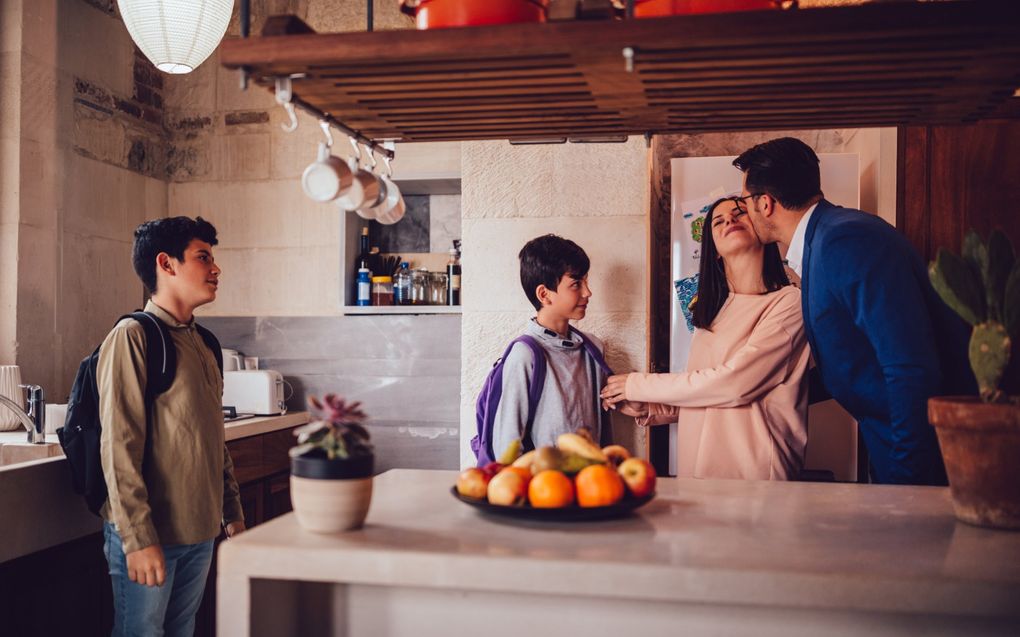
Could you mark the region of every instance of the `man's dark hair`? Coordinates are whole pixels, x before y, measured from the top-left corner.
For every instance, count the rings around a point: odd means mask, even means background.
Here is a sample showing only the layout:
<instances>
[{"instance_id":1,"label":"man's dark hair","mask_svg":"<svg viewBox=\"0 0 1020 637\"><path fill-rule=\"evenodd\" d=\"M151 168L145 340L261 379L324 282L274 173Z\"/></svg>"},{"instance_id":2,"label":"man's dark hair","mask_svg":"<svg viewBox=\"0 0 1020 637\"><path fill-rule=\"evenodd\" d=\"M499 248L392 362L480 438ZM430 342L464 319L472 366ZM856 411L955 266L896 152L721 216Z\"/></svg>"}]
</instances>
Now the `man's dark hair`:
<instances>
[{"instance_id":1,"label":"man's dark hair","mask_svg":"<svg viewBox=\"0 0 1020 637\"><path fill-rule=\"evenodd\" d=\"M759 144L744 152L732 164L746 174L746 190L752 194L769 194L787 209L798 210L806 207L813 198L821 194L819 160L815 152L807 144L796 138L787 137L775 139Z\"/></svg>"},{"instance_id":2,"label":"man's dark hair","mask_svg":"<svg viewBox=\"0 0 1020 637\"><path fill-rule=\"evenodd\" d=\"M555 292L562 277L566 275L579 280L587 275L591 263L584 250L574 242L552 234L548 234L533 239L526 244L519 253L520 265L520 275L522 286L529 300L538 311L542 306L536 295L536 289L540 284Z\"/></svg>"},{"instance_id":3,"label":"man's dark hair","mask_svg":"<svg viewBox=\"0 0 1020 637\"><path fill-rule=\"evenodd\" d=\"M194 219L183 216L178 216L145 222L135 230L132 257L134 269L150 293L155 295L157 284L155 256L163 252L180 261L184 261L184 252L193 239L198 239L212 246L217 245L216 230L213 225L199 216Z\"/></svg>"},{"instance_id":4,"label":"man's dark hair","mask_svg":"<svg viewBox=\"0 0 1020 637\"><path fill-rule=\"evenodd\" d=\"M734 206L736 205L732 198L722 198L712 204L705 219L702 235L697 299L692 308L692 324L698 328L710 330L711 326L728 297L730 292L726 278L723 264L714 241L712 230L712 220L719 206L728 202ZM790 284L784 268L778 245L773 243L764 245L763 256L763 281L767 292L773 292Z\"/></svg>"}]
</instances>

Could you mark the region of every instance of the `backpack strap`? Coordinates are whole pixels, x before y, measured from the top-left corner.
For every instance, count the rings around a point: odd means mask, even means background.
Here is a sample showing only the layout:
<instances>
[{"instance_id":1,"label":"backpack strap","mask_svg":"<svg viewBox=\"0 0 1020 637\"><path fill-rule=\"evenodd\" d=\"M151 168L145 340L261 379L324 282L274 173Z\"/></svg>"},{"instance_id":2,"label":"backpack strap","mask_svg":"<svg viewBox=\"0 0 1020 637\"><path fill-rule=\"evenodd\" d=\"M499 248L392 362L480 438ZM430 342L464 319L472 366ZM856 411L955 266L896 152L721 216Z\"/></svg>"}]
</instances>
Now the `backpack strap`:
<instances>
[{"instance_id":1,"label":"backpack strap","mask_svg":"<svg viewBox=\"0 0 1020 637\"><path fill-rule=\"evenodd\" d=\"M223 354L220 343L215 335L211 331L195 322L196 329L208 348L211 350L216 360L221 376L223 375Z\"/></svg>"},{"instance_id":2,"label":"backpack strap","mask_svg":"<svg viewBox=\"0 0 1020 637\"><path fill-rule=\"evenodd\" d=\"M142 325L146 338L146 385L145 392L147 404L151 404L155 398L167 390L173 382L176 371L176 350L166 324L151 312L137 311L118 319L131 318Z\"/></svg>"},{"instance_id":3,"label":"backpack strap","mask_svg":"<svg viewBox=\"0 0 1020 637\"><path fill-rule=\"evenodd\" d=\"M605 376L612 376L613 372L606 362L602 353L597 346L580 331L572 326L570 326L570 332L579 337L585 350L598 366Z\"/></svg>"},{"instance_id":4,"label":"backpack strap","mask_svg":"<svg viewBox=\"0 0 1020 637\"><path fill-rule=\"evenodd\" d=\"M532 337L524 334L512 340L496 363L496 373L493 377L486 408L486 422L490 427L501 398L502 390L502 378L503 364L516 344L521 343L528 347L533 353L533 376L528 391L528 415L522 440L522 446L525 452L534 448L534 443L530 437L538 403L541 397L546 373L546 361L544 351L539 343ZM498 457L492 446L492 437L491 432L485 438L486 449L489 458L494 459Z\"/></svg>"},{"instance_id":5,"label":"backpack strap","mask_svg":"<svg viewBox=\"0 0 1020 637\"><path fill-rule=\"evenodd\" d=\"M532 437L532 429L537 410L537 406L543 392L546 373L546 353L537 340L528 335L523 335L515 339L514 343L521 342L528 346L531 350L533 355L533 377L528 389L528 417L522 439L522 452L532 451L535 447Z\"/></svg>"}]
</instances>

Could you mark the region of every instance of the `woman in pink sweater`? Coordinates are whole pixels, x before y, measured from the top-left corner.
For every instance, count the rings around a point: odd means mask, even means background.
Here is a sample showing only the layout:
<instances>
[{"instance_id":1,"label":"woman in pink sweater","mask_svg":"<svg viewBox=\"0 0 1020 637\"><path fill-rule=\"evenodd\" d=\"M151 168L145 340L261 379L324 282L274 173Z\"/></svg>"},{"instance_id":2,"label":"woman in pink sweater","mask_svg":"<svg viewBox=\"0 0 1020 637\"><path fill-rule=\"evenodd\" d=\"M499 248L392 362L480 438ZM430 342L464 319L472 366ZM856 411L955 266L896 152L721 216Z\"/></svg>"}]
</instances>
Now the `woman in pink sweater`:
<instances>
[{"instance_id":1,"label":"woman in pink sweater","mask_svg":"<svg viewBox=\"0 0 1020 637\"><path fill-rule=\"evenodd\" d=\"M678 422L678 475L682 477L756 479L794 479L802 467L807 435L807 374L809 350L802 320L800 292L788 282L776 244L762 246L747 215L732 197L714 203L705 223L712 231L703 233L698 295L693 310L694 333L686 372L656 374L634 373L611 376L602 394L605 407L620 407L622 413L636 417L641 426Z\"/></svg>"}]
</instances>

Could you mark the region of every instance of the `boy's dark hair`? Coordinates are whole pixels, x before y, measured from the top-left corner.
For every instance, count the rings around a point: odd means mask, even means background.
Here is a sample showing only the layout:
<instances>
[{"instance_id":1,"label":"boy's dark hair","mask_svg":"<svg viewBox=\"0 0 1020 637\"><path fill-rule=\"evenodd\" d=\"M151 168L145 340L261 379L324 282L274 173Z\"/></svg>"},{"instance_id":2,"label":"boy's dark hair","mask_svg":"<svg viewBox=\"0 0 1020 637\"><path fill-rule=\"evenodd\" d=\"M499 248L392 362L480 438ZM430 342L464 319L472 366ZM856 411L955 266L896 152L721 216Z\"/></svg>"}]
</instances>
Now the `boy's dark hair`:
<instances>
[{"instance_id":1,"label":"boy's dark hair","mask_svg":"<svg viewBox=\"0 0 1020 637\"><path fill-rule=\"evenodd\" d=\"M539 285L544 285L554 292L563 276L568 275L576 279L580 279L587 275L591 263L584 250L574 242L552 234L548 234L531 240L519 252L521 284L529 300L538 311L542 306L536 295L536 290Z\"/></svg>"},{"instance_id":2,"label":"boy's dark hair","mask_svg":"<svg viewBox=\"0 0 1020 637\"><path fill-rule=\"evenodd\" d=\"M217 245L216 230L213 225L199 216L194 219L184 216L178 216L145 222L135 230L132 257L134 269L151 295L156 293L157 282L155 258L159 253L164 252L182 262L186 248L194 238L213 246Z\"/></svg>"},{"instance_id":3,"label":"boy's dark hair","mask_svg":"<svg viewBox=\"0 0 1020 637\"><path fill-rule=\"evenodd\" d=\"M744 152L732 164L746 174L746 190L752 194L769 194L787 209L797 210L806 207L813 198L821 194L819 160L815 152L806 144L797 138L785 137L771 140L757 145Z\"/></svg>"},{"instance_id":4,"label":"boy's dark hair","mask_svg":"<svg viewBox=\"0 0 1020 637\"><path fill-rule=\"evenodd\" d=\"M714 242L712 231L712 220L717 208L727 202L736 205L732 198L722 198L712 204L705 219L702 236L697 298L692 309L692 324L698 328L710 330L711 326L728 297L730 292L725 274L724 267ZM772 292L790 284L776 243L764 245L762 275L766 290Z\"/></svg>"}]
</instances>

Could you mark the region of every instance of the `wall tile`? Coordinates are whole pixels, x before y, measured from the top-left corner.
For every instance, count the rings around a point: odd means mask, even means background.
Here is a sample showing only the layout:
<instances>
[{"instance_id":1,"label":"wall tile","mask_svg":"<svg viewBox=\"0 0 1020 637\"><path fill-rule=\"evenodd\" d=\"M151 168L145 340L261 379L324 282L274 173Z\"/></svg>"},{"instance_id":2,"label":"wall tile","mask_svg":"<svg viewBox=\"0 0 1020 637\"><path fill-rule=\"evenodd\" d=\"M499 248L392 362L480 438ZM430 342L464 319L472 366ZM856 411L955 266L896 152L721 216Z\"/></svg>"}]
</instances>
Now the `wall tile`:
<instances>
[{"instance_id":1,"label":"wall tile","mask_svg":"<svg viewBox=\"0 0 1020 637\"><path fill-rule=\"evenodd\" d=\"M57 66L62 70L86 79L123 96L130 96L133 92L133 73L134 45L123 22L80 1L69 2L58 1L57 20L48 23L54 31L46 35L55 42L59 41Z\"/></svg>"},{"instance_id":2,"label":"wall tile","mask_svg":"<svg viewBox=\"0 0 1020 637\"><path fill-rule=\"evenodd\" d=\"M212 145L212 158L215 176L218 180L231 181L254 181L268 179L270 174L269 163L270 138L268 133L261 134L233 135L216 136Z\"/></svg>"},{"instance_id":3,"label":"wall tile","mask_svg":"<svg viewBox=\"0 0 1020 637\"><path fill-rule=\"evenodd\" d=\"M432 195L430 199L430 237L431 251L443 253L453 247L452 240L461 238L461 195Z\"/></svg>"}]
</instances>

